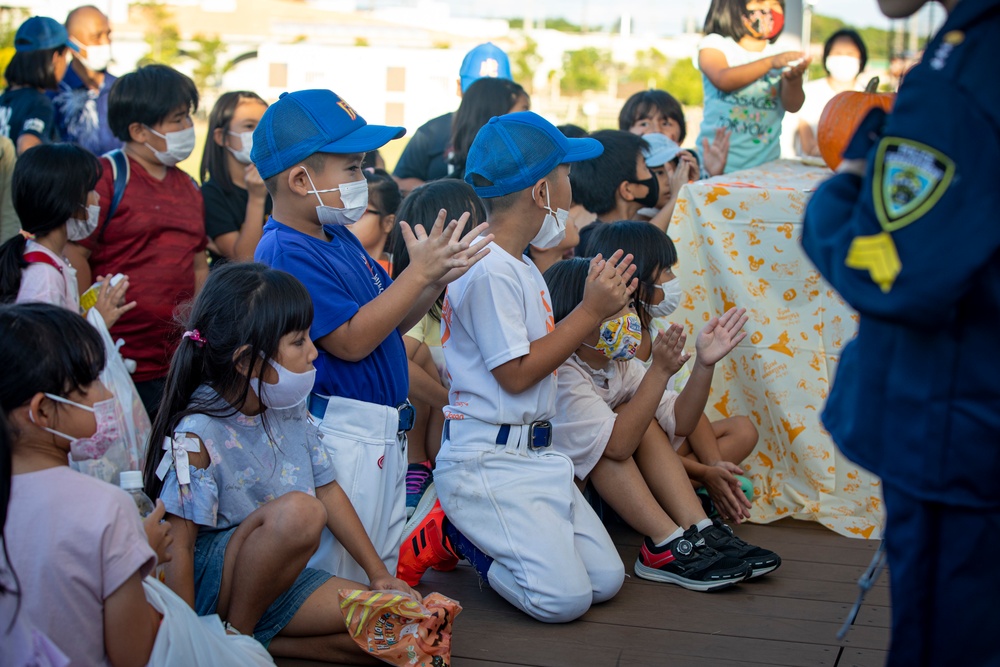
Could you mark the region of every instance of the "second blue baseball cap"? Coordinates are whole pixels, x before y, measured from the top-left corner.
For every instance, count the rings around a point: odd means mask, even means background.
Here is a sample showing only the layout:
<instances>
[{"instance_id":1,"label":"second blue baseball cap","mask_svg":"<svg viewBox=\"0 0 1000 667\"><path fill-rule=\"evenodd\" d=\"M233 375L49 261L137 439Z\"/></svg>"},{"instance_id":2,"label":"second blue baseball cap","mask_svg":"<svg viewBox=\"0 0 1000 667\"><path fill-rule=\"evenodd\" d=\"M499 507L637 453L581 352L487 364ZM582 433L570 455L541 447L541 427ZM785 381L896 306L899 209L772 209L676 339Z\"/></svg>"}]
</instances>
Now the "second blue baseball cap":
<instances>
[{"instance_id":1,"label":"second blue baseball cap","mask_svg":"<svg viewBox=\"0 0 1000 667\"><path fill-rule=\"evenodd\" d=\"M41 16L35 16L28 19L21 24L15 34L14 45L16 52L27 52L50 49L56 49L63 46L70 48L75 52L79 52L79 47L69 40L68 34L64 26L53 18Z\"/></svg>"},{"instance_id":2,"label":"second blue baseball cap","mask_svg":"<svg viewBox=\"0 0 1000 667\"><path fill-rule=\"evenodd\" d=\"M251 158L263 180L276 175L315 153L351 154L374 150L405 134L405 127L370 125L344 100L333 91L322 89L311 89L282 94L278 101L268 107L254 132Z\"/></svg>"},{"instance_id":3,"label":"second blue baseball cap","mask_svg":"<svg viewBox=\"0 0 1000 667\"><path fill-rule=\"evenodd\" d=\"M507 55L500 47L488 42L477 46L467 53L462 63L460 71L460 83L463 94L473 82L481 78L489 77L493 78L512 79L510 63Z\"/></svg>"},{"instance_id":4,"label":"second blue baseball cap","mask_svg":"<svg viewBox=\"0 0 1000 667\"><path fill-rule=\"evenodd\" d=\"M492 118L478 133L469 151L465 171L465 179L481 198L499 197L529 188L559 165L590 159L602 154L605 148L599 141L589 138L568 139L553 125L531 111L514 113ZM477 175L493 183L488 186L476 186L472 175Z\"/></svg>"}]
</instances>

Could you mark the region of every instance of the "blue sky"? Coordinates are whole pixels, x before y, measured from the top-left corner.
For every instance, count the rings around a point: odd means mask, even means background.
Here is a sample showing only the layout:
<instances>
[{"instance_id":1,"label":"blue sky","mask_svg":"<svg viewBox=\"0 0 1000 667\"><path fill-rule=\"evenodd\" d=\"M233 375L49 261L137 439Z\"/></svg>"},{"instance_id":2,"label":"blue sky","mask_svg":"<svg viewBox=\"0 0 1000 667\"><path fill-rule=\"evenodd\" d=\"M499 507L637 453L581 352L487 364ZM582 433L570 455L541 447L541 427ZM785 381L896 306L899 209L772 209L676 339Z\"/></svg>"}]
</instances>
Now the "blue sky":
<instances>
[{"instance_id":1,"label":"blue sky","mask_svg":"<svg viewBox=\"0 0 1000 667\"><path fill-rule=\"evenodd\" d=\"M631 11L636 26L649 26L657 32L670 33L679 31L686 17L695 17L698 23L702 23L710 0L620 0L612 4L606 0L515 0L448 0L455 15L466 16L499 17L521 16L530 11L536 16L563 17L576 23L584 22L606 24L615 21L622 11ZM890 22L879 12L876 0L814 0L814 12L839 17L859 27L869 26L888 27ZM932 10L940 21L944 16L943 9L935 4ZM927 31L926 7L921 22L921 32Z\"/></svg>"}]
</instances>

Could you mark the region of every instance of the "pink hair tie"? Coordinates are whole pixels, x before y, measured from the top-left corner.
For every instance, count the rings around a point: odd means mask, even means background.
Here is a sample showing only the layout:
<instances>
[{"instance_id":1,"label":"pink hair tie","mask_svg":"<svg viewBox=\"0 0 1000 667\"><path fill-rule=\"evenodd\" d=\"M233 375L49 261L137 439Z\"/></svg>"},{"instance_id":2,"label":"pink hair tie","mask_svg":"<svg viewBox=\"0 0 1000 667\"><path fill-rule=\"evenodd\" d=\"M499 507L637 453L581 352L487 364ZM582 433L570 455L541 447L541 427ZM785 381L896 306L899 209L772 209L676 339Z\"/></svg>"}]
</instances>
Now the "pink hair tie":
<instances>
[{"instance_id":1,"label":"pink hair tie","mask_svg":"<svg viewBox=\"0 0 1000 667\"><path fill-rule=\"evenodd\" d=\"M196 344L201 347L207 343L207 341L200 333L197 329L189 331L185 331L182 336L182 339L190 339Z\"/></svg>"},{"instance_id":2,"label":"pink hair tie","mask_svg":"<svg viewBox=\"0 0 1000 667\"><path fill-rule=\"evenodd\" d=\"M36 235L21 229L18 233L26 240L36 240Z\"/></svg>"}]
</instances>

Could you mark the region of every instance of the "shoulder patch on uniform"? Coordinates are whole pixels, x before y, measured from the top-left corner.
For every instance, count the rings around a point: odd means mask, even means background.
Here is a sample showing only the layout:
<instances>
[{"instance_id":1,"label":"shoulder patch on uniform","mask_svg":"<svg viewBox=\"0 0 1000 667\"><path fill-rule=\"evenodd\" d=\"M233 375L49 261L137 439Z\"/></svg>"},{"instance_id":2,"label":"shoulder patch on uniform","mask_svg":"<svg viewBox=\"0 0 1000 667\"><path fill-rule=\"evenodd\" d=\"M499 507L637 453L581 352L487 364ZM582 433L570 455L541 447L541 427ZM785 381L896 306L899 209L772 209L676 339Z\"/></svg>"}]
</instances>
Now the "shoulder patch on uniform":
<instances>
[{"instance_id":1,"label":"shoulder patch on uniform","mask_svg":"<svg viewBox=\"0 0 1000 667\"><path fill-rule=\"evenodd\" d=\"M45 129L45 121L37 118L26 119L22 128L22 132L31 132L42 133Z\"/></svg>"},{"instance_id":2,"label":"shoulder patch on uniform","mask_svg":"<svg viewBox=\"0 0 1000 667\"><path fill-rule=\"evenodd\" d=\"M873 191L876 213L883 230L891 232L904 227L919 219L934 207L946 191L954 177L955 165L953 160L939 151L922 143L898 137L887 137L882 139L876 155L873 185Z\"/></svg>"}]
</instances>

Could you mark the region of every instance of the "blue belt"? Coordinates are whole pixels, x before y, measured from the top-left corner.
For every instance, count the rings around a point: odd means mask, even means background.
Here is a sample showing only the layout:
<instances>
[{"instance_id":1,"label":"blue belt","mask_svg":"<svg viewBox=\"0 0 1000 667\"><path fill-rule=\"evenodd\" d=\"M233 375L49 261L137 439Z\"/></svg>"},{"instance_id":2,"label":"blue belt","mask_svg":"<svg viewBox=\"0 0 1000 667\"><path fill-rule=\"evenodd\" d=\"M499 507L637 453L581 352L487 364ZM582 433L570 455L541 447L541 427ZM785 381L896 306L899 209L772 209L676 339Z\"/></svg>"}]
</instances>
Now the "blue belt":
<instances>
[{"instance_id":1,"label":"blue belt","mask_svg":"<svg viewBox=\"0 0 1000 667\"><path fill-rule=\"evenodd\" d=\"M529 425L529 447L532 449L542 449L550 446L552 437L552 427L550 422L546 421L538 421ZM506 445L509 439L512 426L509 424L504 424L499 426L495 442L498 445ZM444 439L450 439L450 424L451 420L446 420L444 426Z\"/></svg>"},{"instance_id":2,"label":"blue belt","mask_svg":"<svg viewBox=\"0 0 1000 667\"><path fill-rule=\"evenodd\" d=\"M407 401L396 407L399 415L398 432L409 432L413 427L415 419L415 408ZM314 394L310 394L308 400L308 410L311 415L322 421L325 417L330 398Z\"/></svg>"}]
</instances>

